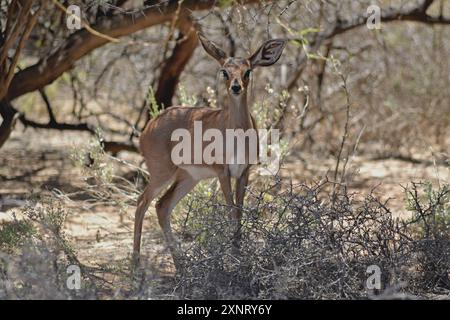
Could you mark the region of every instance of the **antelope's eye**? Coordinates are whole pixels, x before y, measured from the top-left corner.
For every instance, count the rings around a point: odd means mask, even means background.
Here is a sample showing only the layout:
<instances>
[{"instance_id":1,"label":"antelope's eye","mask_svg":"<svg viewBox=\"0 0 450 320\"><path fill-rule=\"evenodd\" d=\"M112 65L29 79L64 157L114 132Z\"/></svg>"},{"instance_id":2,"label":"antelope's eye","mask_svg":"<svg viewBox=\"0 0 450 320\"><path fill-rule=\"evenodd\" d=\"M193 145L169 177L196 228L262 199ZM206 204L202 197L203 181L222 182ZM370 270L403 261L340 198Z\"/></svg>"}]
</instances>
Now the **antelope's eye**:
<instances>
[{"instance_id":1,"label":"antelope's eye","mask_svg":"<svg viewBox=\"0 0 450 320\"><path fill-rule=\"evenodd\" d=\"M246 79L248 79L249 78L251 73L251 69L249 69L245 72L244 77Z\"/></svg>"},{"instance_id":2,"label":"antelope's eye","mask_svg":"<svg viewBox=\"0 0 450 320\"><path fill-rule=\"evenodd\" d=\"M226 70L221 70L223 76L225 80L229 80L229 76Z\"/></svg>"}]
</instances>

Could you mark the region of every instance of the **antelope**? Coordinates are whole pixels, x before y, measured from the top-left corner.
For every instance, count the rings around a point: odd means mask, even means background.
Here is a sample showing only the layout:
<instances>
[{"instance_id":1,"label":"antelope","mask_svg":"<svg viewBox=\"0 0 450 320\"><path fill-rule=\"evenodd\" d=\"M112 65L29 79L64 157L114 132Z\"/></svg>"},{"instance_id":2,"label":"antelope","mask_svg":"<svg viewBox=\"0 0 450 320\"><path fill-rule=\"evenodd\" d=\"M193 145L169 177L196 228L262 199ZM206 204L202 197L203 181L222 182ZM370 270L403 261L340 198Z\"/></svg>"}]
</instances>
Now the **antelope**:
<instances>
[{"instance_id":1,"label":"antelope","mask_svg":"<svg viewBox=\"0 0 450 320\"><path fill-rule=\"evenodd\" d=\"M133 256L135 264L139 262L142 227L144 216L153 199L164 190L169 187L156 204L156 210L158 221L172 255L176 269L180 266L177 260L177 241L173 235L170 220L172 211L179 201L191 191L200 180L217 177L227 205L231 210L231 218L237 227L235 237L239 239L239 230L246 187L248 183L250 166L247 155L243 164L229 163L225 162L208 164L204 163L187 165L174 163L171 154L175 143L171 137L174 130L182 128L192 133L195 121L200 121L204 129L216 129L223 133L228 129L257 129L255 121L249 111L247 101L247 90L252 70L260 66L270 66L277 62L281 55L286 43L284 39L274 39L266 41L256 52L248 58L229 57L222 49L199 33L198 36L201 43L206 52L220 64L220 70L226 83L228 102L221 108L182 106L173 106L164 110L147 124L139 139L139 146L150 175L150 180L143 192L138 199L135 215ZM231 182L231 178L236 179L234 200Z\"/></svg>"}]
</instances>

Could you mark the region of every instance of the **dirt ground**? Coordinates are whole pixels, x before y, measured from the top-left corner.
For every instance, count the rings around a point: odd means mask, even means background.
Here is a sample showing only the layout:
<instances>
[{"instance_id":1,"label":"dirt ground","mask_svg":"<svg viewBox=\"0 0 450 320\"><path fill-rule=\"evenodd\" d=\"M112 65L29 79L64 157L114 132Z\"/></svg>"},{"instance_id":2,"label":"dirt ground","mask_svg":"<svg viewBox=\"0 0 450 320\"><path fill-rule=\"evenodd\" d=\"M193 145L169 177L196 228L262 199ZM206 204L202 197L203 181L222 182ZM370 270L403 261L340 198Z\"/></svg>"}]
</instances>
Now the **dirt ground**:
<instances>
[{"instance_id":1,"label":"dirt ground","mask_svg":"<svg viewBox=\"0 0 450 320\"><path fill-rule=\"evenodd\" d=\"M85 265L96 265L124 261L131 256L132 244L134 206L126 207L124 213L120 213L117 208L111 205L92 203L91 199L81 196L77 193L84 185L82 172L71 162L70 155L74 146L86 143L90 137L83 133L59 133L29 129L24 132L20 128L13 133L11 138L0 151L0 222L11 220L13 212L20 213L20 207L24 206L33 194L50 193L59 190L68 195L70 199L67 203L70 213L66 224L67 234L75 246L79 258ZM450 177L449 169L445 167L394 160L371 161L363 157L355 157L349 164L349 171L354 173L350 186L350 191L364 195L375 189L374 193L385 200L389 199L389 206L396 215L402 216L406 213L403 187L412 181L448 181ZM289 157L282 174L300 182L318 181L326 176L334 165L334 159L318 159L306 154L302 154L303 160L297 159L295 153ZM142 252L147 259L158 258L168 271L172 269L168 253L163 245L162 234L157 226L155 210L151 207L144 224L143 243ZM127 155L127 160L138 164L141 159L136 155Z\"/></svg>"}]
</instances>

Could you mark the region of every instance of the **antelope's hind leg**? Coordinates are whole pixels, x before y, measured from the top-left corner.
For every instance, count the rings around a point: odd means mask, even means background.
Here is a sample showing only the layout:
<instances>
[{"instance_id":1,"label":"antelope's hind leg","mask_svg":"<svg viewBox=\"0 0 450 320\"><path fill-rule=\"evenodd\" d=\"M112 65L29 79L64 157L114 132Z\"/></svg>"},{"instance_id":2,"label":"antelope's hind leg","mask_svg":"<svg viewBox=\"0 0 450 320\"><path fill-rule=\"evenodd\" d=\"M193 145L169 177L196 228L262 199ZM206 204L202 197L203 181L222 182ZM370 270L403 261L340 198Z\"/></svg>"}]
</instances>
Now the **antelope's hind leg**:
<instances>
[{"instance_id":1,"label":"antelope's hind leg","mask_svg":"<svg viewBox=\"0 0 450 320\"><path fill-rule=\"evenodd\" d=\"M171 224L171 213L180 200L190 192L196 185L198 181L191 177L185 170L178 169L175 181L172 185L156 204L156 209L159 223L163 231L165 238L170 250L177 270L178 270L182 267L180 249L177 241L172 231Z\"/></svg>"},{"instance_id":2,"label":"antelope's hind leg","mask_svg":"<svg viewBox=\"0 0 450 320\"><path fill-rule=\"evenodd\" d=\"M151 180L137 200L137 207L135 213L134 237L133 254L133 263L135 266L139 263L141 242L142 232L142 227L145 214L152 201L171 181L171 177L154 177L156 178L151 178Z\"/></svg>"}]
</instances>

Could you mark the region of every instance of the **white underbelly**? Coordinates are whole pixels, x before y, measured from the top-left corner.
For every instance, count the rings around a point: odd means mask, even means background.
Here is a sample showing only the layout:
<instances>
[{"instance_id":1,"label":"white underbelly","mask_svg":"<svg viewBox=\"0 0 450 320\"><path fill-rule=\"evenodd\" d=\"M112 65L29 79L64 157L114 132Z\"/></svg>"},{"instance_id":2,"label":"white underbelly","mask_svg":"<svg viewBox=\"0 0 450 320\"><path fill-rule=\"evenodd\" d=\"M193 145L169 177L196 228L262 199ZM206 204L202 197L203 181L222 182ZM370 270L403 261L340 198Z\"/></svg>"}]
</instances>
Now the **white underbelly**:
<instances>
[{"instance_id":1,"label":"white underbelly","mask_svg":"<svg viewBox=\"0 0 450 320\"><path fill-rule=\"evenodd\" d=\"M247 168L248 164L228 164L229 168L230 176L236 178L238 178L242 176L242 174L246 168Z\"/></svg>"},{"instance_id":2,"label":"white underbelly","mask_svg":"<svg viewBox=\"0 0 450 320\"><path fill-rule=\"evenodd\" d=\"M215 171L211 168L206 166L194 165L182 165L184 166L180 166L180 168L186 171L193 179L197 180L201 180L211 178L216 176L216 175Z\"/></svg>"}]
</instances>

